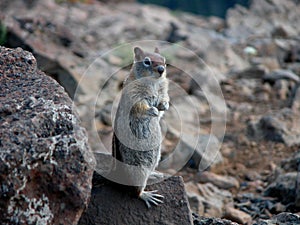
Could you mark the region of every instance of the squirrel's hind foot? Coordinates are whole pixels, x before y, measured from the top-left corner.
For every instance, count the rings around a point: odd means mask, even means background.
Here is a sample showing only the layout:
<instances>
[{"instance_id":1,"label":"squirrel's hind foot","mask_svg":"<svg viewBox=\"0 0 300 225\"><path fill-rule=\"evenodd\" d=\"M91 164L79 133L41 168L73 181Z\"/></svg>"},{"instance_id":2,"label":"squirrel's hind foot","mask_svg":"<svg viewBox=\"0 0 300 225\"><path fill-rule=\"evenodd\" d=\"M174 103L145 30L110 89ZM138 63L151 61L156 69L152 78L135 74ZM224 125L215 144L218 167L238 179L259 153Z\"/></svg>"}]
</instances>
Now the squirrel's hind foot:
<instances>
[{"instance_id":1,"label":"squirrel's hind foot","mask_svg":"<svg viewBox=\"0 0 300 225\"><path fill-rule=\"evenodd\" d=\"M149 209L151 206L151 204L157 205L163 203L163 201L161 199L165 197L159 194L157 194L157 190L152 190L154 191L142 191L139 197L144 201L145 201L146 204Z\"/></svg>"}]
</instances>

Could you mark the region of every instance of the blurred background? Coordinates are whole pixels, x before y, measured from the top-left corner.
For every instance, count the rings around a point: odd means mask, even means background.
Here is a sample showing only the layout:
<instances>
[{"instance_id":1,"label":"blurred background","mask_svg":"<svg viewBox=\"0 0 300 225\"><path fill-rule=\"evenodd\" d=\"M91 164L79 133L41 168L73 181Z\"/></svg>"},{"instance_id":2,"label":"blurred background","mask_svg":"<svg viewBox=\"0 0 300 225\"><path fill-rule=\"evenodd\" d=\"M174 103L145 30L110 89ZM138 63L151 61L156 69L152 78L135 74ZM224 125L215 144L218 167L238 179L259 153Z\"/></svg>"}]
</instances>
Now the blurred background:
<instances>
[{"instance_id":1,"label":"blurred background","mask_svg":"<svg viewBox=\"0 0 300 225\"><path fill-rule=\"evenodd\" d=\"M172 10L177 11L185 11L204 16L217 16L223 18L225 18L227 10L228 9L232 7L236 4L238 4L247 7L249 6L249 0L228 0L224 1L212 0L213 1L201 0L184 1L176 0L162 0L164 1L156 0L139 0L138 2L149 4L154 4L166 7Z\"/></svg>"},{"instance_id":2,"label":"blurred background","mask_svg":"<svg viewBox=\"0 0 300 225\"><path fill-rule=\"evenodd\" d=\"M174 111L185 112L180 121L192 136L200 136L200 142L194 147L187 138L181 141L180 149L184 152L193 152L192 156L180 171L174 171L176 160L171 160L160 169L165 172L183 176L192 211L196 214L212 217L228 218L241 224L249 224L260 219L268 219L284 211L299 215L300 209L300 87L300 4L298 0L212 0L170 1L142 0L136 1L105 0L0 0L0 44L10 48L20 47L33 53L37 60L39 68L63 86L76 105L82 124L88 131L89 143L95 154L110 154L112 131L112 113L116 96L121 92L122 84L130 69L133 58L132 47L138 45L148 51L153 51L155 45L161 49L161 54L166 57L168 66L168 78L185 92L179 95L175 85L170 87L171 104L179 108L172 107L165 114L166 135L162 148L162 160L166 159L178 144L181 137L178 117ZM212 124L223 116L226 116L226 133L212 132ZM214 153L212 157L204 152L207 148ZM212 108L220 117L212 118ZM200 162L208 163L204 172ZM215 87L216 83L222 91L221 95ZM221 103L224 96L225 102L225 110ZM146 40L158 40L152 43ZM101 89L101 97L97 96ZM192 110L191 105L198 110Z\"/></svg>"}]
</instances>

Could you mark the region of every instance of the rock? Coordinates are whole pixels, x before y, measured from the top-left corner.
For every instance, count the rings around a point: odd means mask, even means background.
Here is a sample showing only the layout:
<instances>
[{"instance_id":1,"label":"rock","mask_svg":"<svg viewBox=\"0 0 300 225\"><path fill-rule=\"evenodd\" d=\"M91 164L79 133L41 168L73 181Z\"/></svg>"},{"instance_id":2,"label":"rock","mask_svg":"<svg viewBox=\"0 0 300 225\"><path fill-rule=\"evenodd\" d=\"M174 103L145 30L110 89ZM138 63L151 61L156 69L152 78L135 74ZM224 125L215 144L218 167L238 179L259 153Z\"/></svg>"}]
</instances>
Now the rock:
<instances>
[{"instance_id":1,"label":"rock","mask_svg":"<svg viewBox=\"0 0 300 225\"><path fill-rule=\"evenodd\" d=\"M96 112L96 117L98 117L99 116L101 121L104 125L111 126L112 126L112 120L111 116L112 108L113 107L112 103L106 103L106 104L101 110L98 114Z\"/></svg>"},{"instance_id":2,"label":"rock","mask_svg":"<svg viewBox=\"0 0 300 225\"><path fill-rule=\"evenodd\" d=\"M91 201L87 209L84 213L79 222L78 225L91 225L114 224L134 225L135 224L165 224L192 225L192 218L184 188L182 177L172 177L160 183L157 183L147 187L147 189L153 190L157 189L164 197L164 203L157 206L154 206L148 209L144 202L130 194L130 190L124 186L120 187L102 178L95 174L93 180L93 185Z\"/></svg>"},{"instance_id":3,"label":"rock","mask_svg":"<svg viewBox=\"0 0 300 225\"><path fill-rule=\"evenodd\" d=\"M177 170L181 168L186 165L190 167L195 168L200 171L202 171L212 166L214 166L222 162L223 159L221 154L219 151L219 143L218 139L214 136L206 135L199 135L196 145L194 145L195 137L189 138L187 135L185 138L181 139L179 143L177 143L175 150L166 158L160 162L159 168L163 170L170 168Z\"/></svg>"},{"instance_id":4,"label":"rock","mask_svg":"<svg viewBox=\"0 0 300 225\"><path fill-rule=\"evenodd\" d=\"M160 168L164 170L171 168L177 170L177 171L187 164L190 166L199 170L203 170L209 167L217 164L222 161L222 156L219 150L220 146L219 140L212 134L201 134L200 129L199 112L203 105L200 100L193 96L188 96L184 94L178 96L171 101L171 106L164 116L163 119L167 125L166 137L174 142L172 149L175 149L160 162Z\"/></svg>"},{"instance_id":5,"label":"rock","mask_svg":"<svg viewBox=\"0 0 300 225\"><path fill-rule=\"evenodd\" d=\"M227 10L226 22L228 27L225 31L227 35L233 38L246 40L256 36L263 37L281 36L288 37L292 37L296 36L300 34L300 28L294 29L295 25L299 22L300 18L300 9L299 5L294 1L290 0L280 1L274 0L270 1L266 0L255 0L251 2L249 9L247 9L237 4L234 8ZM284 19L289 16L294 19L291 21ZM291 14L290 9L294 9Z\"/></svg>"},{"instance_id":6,"label":"rock","mask_svg":"<svg viewBox=\"0 0 300 225\"><path fill-rule=\"evenodd\" d=\"M198 186L193 182L188 182L184 184L190 207L192 212L194 212L200 215L203 215L204 213L204 201L205 199L201 196L199 194Z\"/></svg>"},{"instance_id":7,"label":"rock","mask_svg":"<svg viewBox=\"0 0 300 225\"><path fill-rule=\"evenodd\" d=\"M298 167L297 174L298 172L296 183L296 191L295 206L299 208L300 208L300 164L298 160Z\"/></svg>"},{"instance_id":8,"label":"rock","mask_svg":"<svg viewBox=\"0 0 300 225\"><path fill-rule=\"evenodd\" d=\"M254 171L249 171L248 173L248 170L246 175L245 173L245 179L248 181L255 181L259 182L262 178L260 174L258 172Z\"/></svg>"},{"instance_id":9,"label":"rock","mask_svg":"<svg viewBox=\"0 0 300 225\"><path fill-rule=\"evenodd\" d=\"M269 116L264 116L258 121L250 121L248 125L248 134L253 137L261 138L261 137L266 139L269 140L280 142L284 142L284 141L281 135L285 133L286 129L287 128L283 127L279 120L273 117Z\"/></svg>"},{"instance_id":10,"label":"rock","mask_svg":"<svg viewBox=\"0 0 300 225\"><path fill-rule=\"evenodd\" d=\"M240 210L236 209L232 207L226 207L225 212L224 218L225 218L238 223L241 224L250 224L252 221L252 219L250 215Z\"/></svg>"},{"instance_id":11,"label":"rock","mask_svg":"<svg viewBox=\"0 0 300 225\"><path fill-rule=\"evenodd\" d=\"M116 43L127 43L142 39L147 40L164 40L170 32L170 26L173 26L172 42L181 40L183 46L187 47L193 51L179 51L177 46L167 46L163 43L157 42L163 53L166 53L167 63L177 67L177 72L171 71L169 78L181 78L181 86L187 90L191 80L186 77L190 74L198 74L200 68L207 78L208 83L215 79L218 86L218 80L225 78L225 74L230 70L241 70L249 65L233 48L231 42L215 30L220 29L225 25L223 20L215 18L205 19L185 13L176 16L169 10L156 6L139 4L135 3L108 5L95 1L91 4L60 4L52 0L36 0L29 9L25 1L9 1L1 13L4 17L3 22L7 27L8 32L7 45L14 47L21 46L33 52L39 63L39 67L54 78L63 86L74 100L77 106L83 126L88 130L90 145L94 151L107 151L99 144L98 135L103 129L95 130L90 118L94 118L93 112L100 112L96 122L109 126L111 122L108 111L101 111L107 106L107 102L113 102L120 90L120 84L125 76L114 76L117 70L127 75L129 68L123 68L132 64L132 46L128 44L116 46ZM209 85L207 89L215 95L209 100L218 113L223 114L226 109L226 104L220 100ZM198 58L201 54L205 55L206 61L211 67L207 66ZM148 42L135 42L135 44L150 47ZM211 69L217 73L211 77ZM41 14L45 8L50 9ZM178 73L178 69L185 72ZM210 26L214 30L209 30ZM176 56L181 53L181 57Z\"/></svg>"},{"instance_id":12,"label":"rock","mask_svg":"<svg viewBox=\"0 0 300 225\"><path fill-rule=\"evenodd\" d=\"M278 203L274 204L274 211L277 213L279 213L287 211L287 206L284 205L280 202L276 202Z\"/></svg>"},{"instance_id":13,"label":"rock","mask_svg":"<svg viewBox=\"0 0 300 225\"><path fill-rule=\"evenodd\" d=\"M185 35L181 35L179 32L179 27L173 22L171 22L170 25L170 30L167 38L166 39L167 42L175 43L181 41L183 41L187 39L187 36Z\"/></svg>"},{"instance_id":14,"label":"rock","mask_svg":"<svg viewBox=\"0 0 300 225\"><path fill-rule=\"evenodd\" d=\"M299 82L300 80L299 76L298 76L294 73L292 71L279 69L277 70L275 70L263 76L263 82L268 82L272 84L274 84L276 80L284 79L286 80L290 80L295 82Z\"/></svg>"},{"instance_id":15,"label":"rock","mask_svg":"<svg viewBox=\"0 0 300 225\"><path fill-rule=\"evenodd\" d=\"M211 38L211 42L209 47L206 53L205 54L205 61L211 66L213 66L218 69L221 73L225 74L229 72L230 71L243 70L250 66L249 65L248 62L235 52L231 45L229 41L215 38ZM220 55L220 53L221 52L224 54Z\"/></svg>"},{"instance_id":16,"label":"rock","mask_svg":"<svg viewBox=\"0 0 300 225\"><path fill-rule=\"evenodd\" d=\"M189 197L189 201L191 202L194 209L200 208L201 209L197 212L196 210L196 213L209 217L222 217L224 214L225 205L233 205L233 199L231 194L229 191L223 190L218 189L217 187L210 183L202 184L194 184L193 182L189 182L185 184L186 190ZM195 200L195 196L197 196L197 201L195 205L193 201ZM204 207L204 209L202 209L202 204Z\"/></svg>"},{"instance_id":17,"label":"rock","mask_svg":"<svg viewBox=\"0 0 300 225\"><path fill-rule=\"evenodd\" d=\"M220 31L222 31L225 27L225 23L224 19L221 18L216 16L212 16L208 17L208 20L210 28L219 32Z\"/></svg>"},{"instance_id":18,"label":"rock","mask_svg":"<svg viewBox=\"0 0 300 225\"><path fill-rule=\"evenodd\" d=\"M193 155L191 159L190 163L194 164L194 165L199 171L203 171L208 168L221 163L224 160L220 151L220 143L218 139L213 135L199 135L198 143L196 147L196 150ZM186 147L191 147L193 146L188 146L190 142L186 142L187 146Z\"/></svg>"},{"instance_id":19,"label":"rock","mask_svg":"<svg viewBox=\"0 0 300 225\"><path fill-rule=\"evenodd\" d=\"M280 164L281 168L282 168L287 172L294 172L298 171L300 164L300 150L299 150L293 154L290 158L284 159L282 160Z\"/></svg>"},{"instance_id":20,"label":"rock","mask_svg":"<svg viewBox=\"0 0 300 225\"><path fill-rule=\"evenodd\" d=\"M284 213L281 213L272 217L271 219L267 220L260 220L257 222L252 224L255 225L273 225L280 224L289 225L293 225L300 224L300 216L298 215L286 212L282 212Z\"/></svg>"},{"instance_id":21,"label":"rock","mask_svg":"<svg viewBox=\"0 0 300 225\"><path fill-rule=\"evenodd\" d=\"M245 70L239 71L237 72L236 77L239 78L258 79L256 78L261 79L266 73L266 68L257 66L253 67L247 68Z\"/></svg>"},{"instance_id":22,"label":"rock","mask_svg":"<svg viewBox=\"0 0 300 225\"><path fill-rule=\"evenodd\" d=\"M234 177L228 176L222 176L211 172L206 171L198 173L195 179L196 179L196 181L203 183L207 183L209 182L213 184L219 188L224 189L229 189L234 188L238 189L239 187L239 182Z\"/></svg>"},{"instance_id":23,"label":"rock","mask_svg":"<svg viewBox=\"0 0 300 225\"><path fill-rule=\"evenodd\" d=\"M198 103L201 99L200 109L197 110L202 110L202 108L206 109L203 114L209 110L210 110L211 115L210 119L214 122L218 123L221 128L225 119L223 117L227 112L228 110L223 97L222 92L220 88L219 81L225 78L219 78L215 77L213 72L210 70L195 74L190 82L189 93L197 97L199 100L194 103ZM208 104L207 108L204 103ZM206 74L212 74L209 76ZM221 79L218 81L215 79ZM191 74L196 73L195 71Z\"/></svg>"},{"instance_id":24,"label":"rock","mask_svg":"<svg viewBox=\"0 0 300 225\"><path fill-rule=\"evenodd\" d=\"M104 176L106 175L104 174L108 174L111 169L113 165L113 158L111 154L108 154L95 152L94 154L96 161L96 165L95 170L99 175Z\"/></svg>"},{"instance_id":25,"label":"rock","mask_svg":"<svg viewBox=\"0 0 300 225\"><path fill-rule=\"evenodd\" d=\"M290 172L288 173L277 176L279 177L265 189L264 194L266 196L275 197L284 204L295 204L296 189L297 173L298 172Z\"/></svg>"},{"instance_id":26,"label":"rock","mask_svg":"<svg viewBox=\"0 0 300 225\"><path fill-rule=\"evenodd\" d=\"M209 218L201 216L199 216L195 214L193 214L193 224L196 225L239 225L236 223L225 219L215 218Z\"/></svg>"},{"instance_id":27,"label":"rock","mask_svg":"<svg viewBox=\"0 0 300 225\"><path fill-rule=\"evenodd\" d=\"M79 124L79 119L73 108L72 102L61 86L51 78L37 69L37 62L31 53L24 51L20 48L9 49L0 46L0 149L0 215L0 224L77 224L78 221L90 198L92 175L95 166L94 157L88 145L86 131Z\"/></svg>"},{"instance_id":28,"label":"rock","mask_svg":"<svg viewBox=\"0 0 300 225\"><path fill-rule=\"evenodd\" d=\"M263 139L275 142L280 142L284 143L288 146L294 146L300 144L300 132L299 121L300 119L298 115L294 113L291 109L285 108L273 113L272 112L255 119L249 121L247 128L248 135L253 138L260 140Z\"/></svg>"},{"instance_id":29,"label":"rock","mask_svg":"<svg viewBox=\"0 0 300 225\"><path fill-rule=\"evenodd\" d=\"M279 26L277 27L275 27L271 32L271 36L274 38L288 38L288 33L285 29L285 27Z\"/></svg>"},{"instance_id":30,"label":"rock","mask_svg":"<svg viewBox=\"0 0 300 225\"><path fill-rule=\"evenodd\" d=\"M300 224L300 216L298 215L286 212L282 213L281 213L272 217L272 220L274 220L278 223L285 223L287 225L296 224Z\"/></svg>"},{"instance_id":31,"label":"rock","mask_svg":"<svg viewBox=\"0 0 300 225\"><path fill-rule=\"evenodd\" d=\"M79 53L75 48L79 49L80 48L85 49L85 47L81 47L81 42L73 36L67 27L56 24L48 21L52 21L37 16L37 18L17 18L9 20L8 31L7 45L11 47L21 47L34 53L34 55L37 60L39 68L42 68L44 72L50 75L60 83L65 88L69 95L73 98L76 91L82 91L81 87L77 87L81 77L80 72L83 72L84 67L80 63L82 58L85 53ZM78 55L83 56L78 58ZM80 65L80 67L76 65Z\"/></svg>"},{"instance_id":32,"label":"rock","mask_svg":"<svg viewBox=\"0 0 300 225\"><path fill-rule=\"evenodd\" d=\"M287 51L285 56L284 57L284 62L289 63L291 63L300 62L300 49L298 45L296 43L295 45L289 46L291 48L287 48Z\"/></svg>"},{"instance_id":33,"label":"rock","mask_svg":"<svg viewBox=\"0 0 300 225\"><path fill-rule=\"evenodd\" d=\"M251 193L245 193L243 194L238 194L235 198L235 205L234 203L235 208L247 213L248 214L254 219L255 218L267 219L270 218L271 213L269 212L276 213L281 209L285 206L281 205L278 205L278 202L276 198L266 197L265 197Z\"/></svg>"},{"instance_id":34,"label":"rock","mask_svg":"<svg viewBox=\"0 0 300 225\"><path fill-rule=\"evenodd\" d=\"M273 87L276 91L276 96L281 100L285 100L289 97L290 93L290 85L288 81L286 80L277 80L274 85Z\"/></svg>"},{"instance_id":35,"label":"rock","mask_svg":"<svg viewBox=\"0 0 300 225\"><path fill-rule=\"evenodd\" d=\"M300 151L298 151L289 158L284 160L281 163L281 167L285 170L283 171L292 172L296 172L298 173L296 178L295 191L296 195L295 196L295 205L296 207L300 207L300 172Z\"/></svg>"},{"instance_id":36,"label":"rock","mask_svg":"<svg viewBox=\"0 0 300 225\"><path fill-rule=\"evenodd\" d=\"M243 51L244 54L249 57L257 55L257 49L251 46L248 46L244 48Z\"/></svg>"},{"instance_id":37,"label":"rock","mask_svg":"<svg viewBox=\"0 0 300 225\"><path fill-rule=\"evenodd\" d=\"M271 53L271 54L273 56L269 56L257 57L251 59L251 63L257 66L259 66L265 68L266 72L266 74L270 72L268 71L272 71L280 69L281 67L277 58L274 58L274 55L277 53ZM270 54L270 53L264 53L268 55Z\"/></svg>"},{"instance_id":38,"label":"rock","mask_svg":"<svg viewBox=\"0 0 300 225\"><path fill-rule=\"evenodd\" d=\"M294 92L292 96L291 102L291 106L292 110L296 113L300 113L300 85L297 85L294 90Z\"/></svg>"}]
</instances>

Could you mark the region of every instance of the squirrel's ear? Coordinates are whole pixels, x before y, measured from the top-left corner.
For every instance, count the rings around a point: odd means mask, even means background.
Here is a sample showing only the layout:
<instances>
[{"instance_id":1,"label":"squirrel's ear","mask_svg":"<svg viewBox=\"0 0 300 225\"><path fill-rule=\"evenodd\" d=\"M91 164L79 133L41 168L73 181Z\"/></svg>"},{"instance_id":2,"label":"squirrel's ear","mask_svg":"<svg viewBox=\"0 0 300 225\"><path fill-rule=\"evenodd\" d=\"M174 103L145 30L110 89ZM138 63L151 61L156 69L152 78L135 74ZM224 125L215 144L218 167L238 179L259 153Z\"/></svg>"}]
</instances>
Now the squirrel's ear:
<instances>
[{"instance_id":1,"label":"squirrel's ear","mask_svg":"<svg viewBox=\"0 0 300 225\"><path fill-rule=\"evenodd\" d=\"M160 54L160 52L158 48L156 46L154 52Z\"/></svg>"},{"instance_id":2,"label":"squirrel's ear","mask_svg":"<svg viewBox=\"0 0 300 225\"><path fill-rule=\"evenodd\" d=\"M142 61L144 57L144 53L142 49L138 47L135 47L134 50L134 57L136 61Z\"/></svg>"}]
</instances>

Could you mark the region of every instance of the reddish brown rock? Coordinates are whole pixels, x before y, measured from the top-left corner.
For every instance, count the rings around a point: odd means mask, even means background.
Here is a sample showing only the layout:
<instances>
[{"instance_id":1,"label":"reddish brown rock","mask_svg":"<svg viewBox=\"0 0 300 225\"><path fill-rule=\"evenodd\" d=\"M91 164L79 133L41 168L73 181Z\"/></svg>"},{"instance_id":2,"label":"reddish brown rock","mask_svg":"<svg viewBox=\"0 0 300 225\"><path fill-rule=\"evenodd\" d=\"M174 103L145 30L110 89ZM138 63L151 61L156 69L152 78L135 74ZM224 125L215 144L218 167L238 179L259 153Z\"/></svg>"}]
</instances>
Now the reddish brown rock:
<instances>
[{"instance_id":1,"label":"reddish brown rock","mask_svg":"<svg viewBox=\"0 0 300 225\"><path fill-rule=\"evenodd\" d=\"M192 209L198 214L207 217L220 217L224 216L224 208L228 206L233 206L233 198L231 193L227 190L222 190L210 183L202 184L195 184L191 181L187 183L186 182L185 186L188 198Z\"/></svg>"},{"instance_id":2,"label":"reddish brown rock","mask_svg":"<svg viewBox=\"0 0 300 225\"><path fill-rule=\"evenodd\" d=\"M77 224L80 217L90 197L92 174L94 166L94 157L87 143L86 130L79 125L79 120L72 107L72 102L61 86L54 80L37 69L36 61L32 54L19 48L14 50L0 47L0 168L0 224Z\"/></svg>"},{"instance_id":3,"label":"reddish brown rock","mask_svg":"<svg viewBox=\"0 0 300 225\"><path fill-rule=\"evenodd\" d=\"M127 188L116 186L98 175L93 178L93 187L91 201L87 210L80 220L79 225L92 225L115 224L132 225L145 224L152 225L161 224L184 225L192 225L192 218L184 189L182 177L172 177L160 183L147 186L147 190L158 190L158 192L164 196L164 203L157 206L154 206L148 209L144 202L137 198L131 195Z\"/></svg>"},{"instance_id":4,"label":"reddish brown rock","mask_svg":"<svg viewBox=\"0 0 300 225\"><path fill-rule=\"evenodd\" d=\"M201 172L197 174L196 180L202 183L207 183L209 182L213 184L219 188L224 189L229 189L234 188L238 189L239 188L239 184L238 180L231 176L222 176L211 172L205 171L203 172L201 174Z\"/></svg>"},{"instance_id":5,"label":"reddish brown rock","mask_svg":"<svg viewBox=\"0 0 300 225\"><path fill-rule=\"evenodd\" d=\"M228 219L232 221L234 221L240 224L251 224L252 220L251 216L248 214L240 210L234 208L230 206L225 208L225 214L224 218Z\"/></svg>"}]
</instances>

